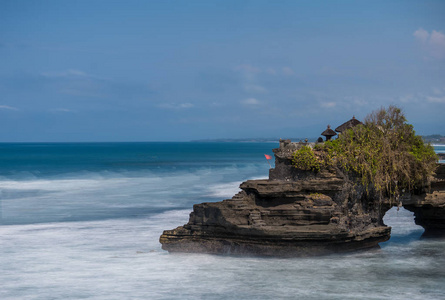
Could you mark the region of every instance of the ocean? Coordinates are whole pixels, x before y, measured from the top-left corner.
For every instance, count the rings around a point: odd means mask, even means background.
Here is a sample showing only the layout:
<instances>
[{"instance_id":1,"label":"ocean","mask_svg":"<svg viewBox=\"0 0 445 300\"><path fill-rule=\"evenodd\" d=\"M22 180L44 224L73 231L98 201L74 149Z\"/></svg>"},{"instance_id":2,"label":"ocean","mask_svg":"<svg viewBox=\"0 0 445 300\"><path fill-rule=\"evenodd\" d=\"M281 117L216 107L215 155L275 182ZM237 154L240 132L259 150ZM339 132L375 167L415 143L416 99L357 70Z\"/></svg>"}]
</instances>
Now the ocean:
<instances>
[{"instance_id":1,"label":"ocean","mask_svg":"<svg viewBox=\"0 0 445 300\"><path fill-rule=\"evenodd\" d=\"M246 299L445 299L445 239L420 239L423 229L415 224L411 212L394 208L387 212L384 219L386 224L392 227L392 237L377 250L306 258L285 258L238 257L198 254L171 254L162 250L158 239L164 229L172 229L186 223L193 204L228 199L236 193L241 182L248 179L267 178L269 166L263 154L273 155L272 148L278 147L278 143L60 143L0 144L0 299ZM435 146L436 151L445 151L444 146Z\"/></svg>"}]
</instances>

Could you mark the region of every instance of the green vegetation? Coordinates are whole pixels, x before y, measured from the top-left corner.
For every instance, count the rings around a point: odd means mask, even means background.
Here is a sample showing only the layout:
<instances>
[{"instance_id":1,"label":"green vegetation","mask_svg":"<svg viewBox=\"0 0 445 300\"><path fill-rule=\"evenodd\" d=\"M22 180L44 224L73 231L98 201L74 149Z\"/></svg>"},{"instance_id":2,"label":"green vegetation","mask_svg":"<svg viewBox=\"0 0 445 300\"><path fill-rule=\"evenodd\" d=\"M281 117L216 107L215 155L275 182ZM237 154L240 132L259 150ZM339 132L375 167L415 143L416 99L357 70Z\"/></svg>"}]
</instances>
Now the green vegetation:
<instances>
[{"instance_id":1,"label":"green vegetation","mask_svg":"<svg viewBox=\"0 0 445 300\"><path fill-rule=\"evenodd\" d=\"M309 196L310 199L317 200L330 199L330 197L321 193L310 193Z\"/></svg>"},{"instance_id":2,"label":"green vegetation","mask_svg":"<svg viewBox=\"0 0 445 300\"><path fill-rule=\"evenodd\" d=\"M292 162L295 167L302 170L310 171L319 172L321 168L323 165L323 161L318 158L315 154L313 150L308 146L304 146L298 150L293 153L293 158Z\"/></svg>"},{"instance_id":3,"label":"green vegetation","mask_svg":"<svg viewBox=\"0 0 445 300\"><path fill-rule=\"evenodd\" d=\"M436 167L437 157L432 146L424 143L423 139L414 133L413 126L407 123L405 117L400 108L391 106L386 109L382 108L373 112L365 118L364 124L351 128L339 135L337 139L317 146L314 150L303 148L295 152L293 162L295 167L303 170L320 171L321 166L331 166L335 167L351 179L365 186L368 193L372 188L382 195L397 198L404 191L410 191L422 188L433 173Z\"/></svg>"}]
</instances>

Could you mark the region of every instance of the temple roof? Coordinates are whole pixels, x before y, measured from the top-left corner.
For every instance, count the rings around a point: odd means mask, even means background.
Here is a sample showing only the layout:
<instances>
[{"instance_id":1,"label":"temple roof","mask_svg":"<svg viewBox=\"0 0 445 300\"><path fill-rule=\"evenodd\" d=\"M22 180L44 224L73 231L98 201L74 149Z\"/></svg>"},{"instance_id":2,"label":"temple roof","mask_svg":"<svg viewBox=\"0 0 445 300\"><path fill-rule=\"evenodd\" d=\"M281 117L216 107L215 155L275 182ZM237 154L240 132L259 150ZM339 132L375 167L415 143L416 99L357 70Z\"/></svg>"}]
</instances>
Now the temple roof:
<instances>
[{"instance_id":1,"label":"temple roof","mask_svg":"<svg viewBox=\"0 0 445 300\"><path fill-rule=\"evenodd\" d=\"M333 136L337 135L330 127L330 125L328 125L326 130L321 133L321 135L326 136Z\"/></svg>"},{"instance_id":2,"label":"temple roof","mask_svg":"<svg viewBox=\"0 0 445 300\"><path fill-rule=\"evenodd\" d=\"M340 133L348 129L363 123L355 118L355 116L353 116L350 120L344 123L336 128L335 131Z\"/></svg>"}]
</instances>

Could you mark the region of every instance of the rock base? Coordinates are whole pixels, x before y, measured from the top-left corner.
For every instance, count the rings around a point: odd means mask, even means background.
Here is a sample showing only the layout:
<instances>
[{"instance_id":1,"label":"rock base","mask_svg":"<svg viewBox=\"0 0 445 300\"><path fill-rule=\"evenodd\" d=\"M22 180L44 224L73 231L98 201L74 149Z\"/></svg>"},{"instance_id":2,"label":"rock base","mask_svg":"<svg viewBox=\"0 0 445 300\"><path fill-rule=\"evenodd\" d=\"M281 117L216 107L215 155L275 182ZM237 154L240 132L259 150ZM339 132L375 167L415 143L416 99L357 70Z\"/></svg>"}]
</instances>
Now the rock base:
<instances>
[{"instance_id":1,"label":"rock base","mask_svg":"<svg viewBox=\"0 0 445 300\"><path fill-rule=\"evenodd\" d=\"M311 240L294 238L287 240L281 237L271 238L259 238L244 236L233 237L223 236L208 236L194 235L189 231L183 231L183 227L178 227L177 229L169 231L165 231L161 237L162 248L171 252L202 253L226 255L253 256L294 257L321 255L359 250L379 247L378 243L388 240L390 235L390 227L377 228L363 233L361 235L347 234L341 238L324 240L320 239Z\"/></svg>"},{"instance_id":2,"label":"rock base","mask_svg":"<svg viewBox=\"0 0 445 300\"><path fill-rule=\"evenodd\" d=\"M315 178L298 181L261 180L250 180L241 184L242 191L230 199L214 203L195 204L188 223L173 230L165 230L160 239L163 249L172 252L185 252L242 255L276 256L285 257L318 255L350 251L378 247L378 243L389 240L391 228L377 222L380 217L364 210L370 204L366 203L352 207L356 214L349 214L348 203L344 198L345 182L329 172Z\"/></svg>"},{"instance_id":3,"label":"rock base","mask_svg":"<svg viewBox=\"0 0 445 300\"><path fill-rule=\"evenodd\" d=\"M219 202L198 204L194 206L188 223L173 230L165 230L159 239L163 249L172 252L184 252L241 255L279 256L284 257L318 255L359 250L378 247L379 243L386 241L390 238L391 228L383 224L383 215L396 203L367 194L364 188L350 183L338 170L325 169L317 173L295 169L291 163L293 150L306 144L296 144L289 141L280 141L280 148L274 149L275 157L275 169L270 169L269 180L249 180L239 185L242 191L230 199ZM403 206L415 213L416 223L424 227L426 236L445 236L445 165L439 165L428 192L416 196L408 195L403 201Z\"/></svg>"}]
</instances>

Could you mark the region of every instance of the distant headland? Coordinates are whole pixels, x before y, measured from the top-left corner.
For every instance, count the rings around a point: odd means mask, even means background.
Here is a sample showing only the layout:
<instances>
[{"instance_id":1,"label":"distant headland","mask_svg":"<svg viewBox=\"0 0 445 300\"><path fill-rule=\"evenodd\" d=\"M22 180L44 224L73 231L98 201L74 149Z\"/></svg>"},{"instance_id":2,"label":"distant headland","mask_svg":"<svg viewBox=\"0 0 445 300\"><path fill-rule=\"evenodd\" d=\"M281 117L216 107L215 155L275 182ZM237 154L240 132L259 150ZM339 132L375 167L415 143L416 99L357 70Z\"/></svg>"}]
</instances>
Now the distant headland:
<instances>
[{"instance_id":1,"label":"distant headland","mask_svg":"<svg viewBox=\"0 0 445 300\"><path fill-rule=\"evenodd\" d=\"M272 142L277 142L281 139L288 139L294 141L303 141L307 139L309 143L310 142L316 142L318 138L314 137L277 137L261 138L240 138L236 139L232 138L207 139L192 140L189 142L260 142L258 143L265 142L263 143ZM437 134L432 135L425 135L421 136L423 140L427 143L442 145L445 145L445 136Z\"/></svg>"}]
</instances>

